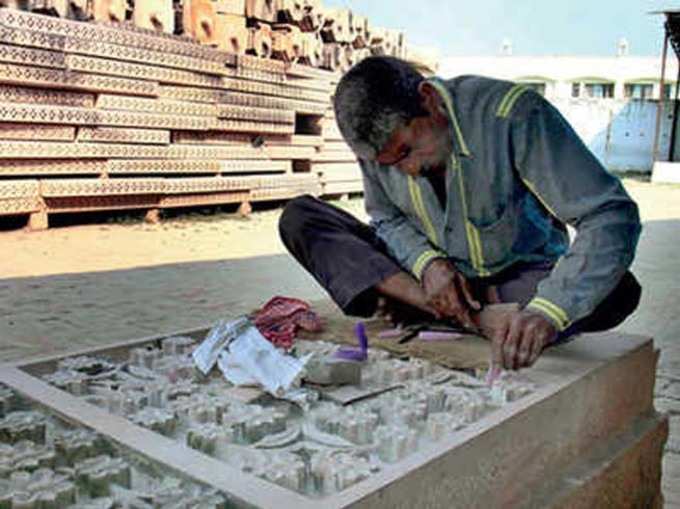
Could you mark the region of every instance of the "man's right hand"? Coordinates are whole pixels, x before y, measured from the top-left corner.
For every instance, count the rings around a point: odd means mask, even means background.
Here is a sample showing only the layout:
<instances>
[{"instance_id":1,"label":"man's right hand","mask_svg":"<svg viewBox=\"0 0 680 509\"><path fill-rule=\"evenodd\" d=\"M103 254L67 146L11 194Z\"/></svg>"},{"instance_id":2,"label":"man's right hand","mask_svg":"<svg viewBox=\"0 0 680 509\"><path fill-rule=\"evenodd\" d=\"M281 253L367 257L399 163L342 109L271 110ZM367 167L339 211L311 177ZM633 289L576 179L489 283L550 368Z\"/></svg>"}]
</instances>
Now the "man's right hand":
<instances>
[{"instance_id":1,"label":"man's right hand","mask_svg":"<svg viewBox=\"0 0 680 509\"><path fill-rule=\"evenodd\" d=\"M434 260L427 266L422 278L422 283L426 296L428 305L438 313L438 318L453 318L464 326L473 328L474 324L471 317L471 311L481 309L480 303L474 298L470 284L464 276L447 260L442 258Z\"/></svg>"}]
</instances>

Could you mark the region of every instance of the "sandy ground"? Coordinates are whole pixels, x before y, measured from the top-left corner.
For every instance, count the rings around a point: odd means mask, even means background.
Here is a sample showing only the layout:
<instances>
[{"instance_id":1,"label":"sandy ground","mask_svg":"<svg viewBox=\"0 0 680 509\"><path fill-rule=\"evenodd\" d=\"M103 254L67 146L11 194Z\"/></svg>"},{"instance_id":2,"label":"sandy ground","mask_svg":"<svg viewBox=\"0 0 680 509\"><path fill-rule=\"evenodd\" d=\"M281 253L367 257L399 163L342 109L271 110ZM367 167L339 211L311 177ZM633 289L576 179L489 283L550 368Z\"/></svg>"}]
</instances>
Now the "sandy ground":
<instances>
[{"instance_id":1,"label":"sandy ground","mask_svg":"<svg viewBox=\"0 0 680 509\"><path fill-rule=\"evenodd\" d=\"M9 360L202 326L221 318L247 312L277 294L294 295L317 302L326 296L286 253L279 239L276 227L280 209L256 211L248 220L229 214L187 213L156 224L146 224L139 218L119 218L105 223L55 228L41 232L12 231L0 233L5 255L0 258L0 360ZM633 270L643 284L644 292L639 310L620 329L653 336L661 352L656 393L656 408L671 414L671 437L664 460L664 490L668 507L680 507L680 327L678 271L680 264L677 248L680 231L680 186L663 186L629 180L625 186L640 205L644 228ZM335 203L365 219L361 199Z\"/></svg>"}]
</instances>

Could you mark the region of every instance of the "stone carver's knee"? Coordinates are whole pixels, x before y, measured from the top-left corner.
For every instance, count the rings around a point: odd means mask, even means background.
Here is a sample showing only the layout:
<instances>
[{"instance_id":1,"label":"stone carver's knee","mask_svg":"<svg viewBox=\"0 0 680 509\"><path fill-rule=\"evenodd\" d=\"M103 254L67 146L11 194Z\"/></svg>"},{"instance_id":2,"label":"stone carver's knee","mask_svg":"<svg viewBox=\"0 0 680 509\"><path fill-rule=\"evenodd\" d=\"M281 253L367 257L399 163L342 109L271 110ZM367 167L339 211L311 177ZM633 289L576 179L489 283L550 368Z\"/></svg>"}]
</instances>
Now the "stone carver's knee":
<instances>
[{"instance_id":1,"label":"stone carver's knee","mask_svg":"<svg viewBox=\"0 0 680 509\"><path fill-rule=\"evenodd\" d=\"M286 205L280 217L278 226L281 238L285 241L295 235L299 235L301 229L306 222L315 201L315 198L309 195L304 195L290 200Z\"/></svg>"}]
</instances>

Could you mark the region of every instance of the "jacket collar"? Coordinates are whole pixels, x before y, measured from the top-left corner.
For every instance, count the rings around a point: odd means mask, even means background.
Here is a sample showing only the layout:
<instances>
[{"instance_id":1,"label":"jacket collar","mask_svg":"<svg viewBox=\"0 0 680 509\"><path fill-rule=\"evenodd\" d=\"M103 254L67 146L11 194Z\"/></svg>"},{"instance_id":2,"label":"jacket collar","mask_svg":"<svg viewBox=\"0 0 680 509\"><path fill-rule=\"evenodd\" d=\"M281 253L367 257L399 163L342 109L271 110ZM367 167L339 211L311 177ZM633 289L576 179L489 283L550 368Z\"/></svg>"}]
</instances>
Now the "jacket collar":
<instances>
[{"instance_id":1,"label":"jacket collar","mask_svg":"<svg viewBox=\"0 0 680 509\"><path fill-rule=\"evenodd\" d=\"M453 105L453 99L445 83L441 78L434 77L427 80L427 82L434 86L442 98L446 107L448 115L452 124L455 137L458 148L459 155L466 157L471 157L471 153L469 150L462 133Z\"/></svg>"}]
</instances>

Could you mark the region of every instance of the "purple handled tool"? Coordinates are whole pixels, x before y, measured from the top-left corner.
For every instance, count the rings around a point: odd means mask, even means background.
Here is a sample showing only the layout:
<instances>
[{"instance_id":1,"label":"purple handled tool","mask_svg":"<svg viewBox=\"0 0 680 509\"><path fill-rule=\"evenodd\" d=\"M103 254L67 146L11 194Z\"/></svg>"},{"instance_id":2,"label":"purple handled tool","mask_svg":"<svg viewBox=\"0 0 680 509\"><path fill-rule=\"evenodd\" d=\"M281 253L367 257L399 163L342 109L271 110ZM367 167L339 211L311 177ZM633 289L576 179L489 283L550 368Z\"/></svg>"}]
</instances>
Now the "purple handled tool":
<instances>
[{"instance_id":1,"label":"purple handled tool","mask_svg":"<svg viewBox=\"0 0 680 509\"><path fill-rule=\"evenodd\" d=\"M358 340L359 348L349 347L341 347L334 353L334 357L340 359L358 361L365 361L367 358L368 340L363 322L358 322L355 326L355 333Z\"/></svg>"}]
</instances>

